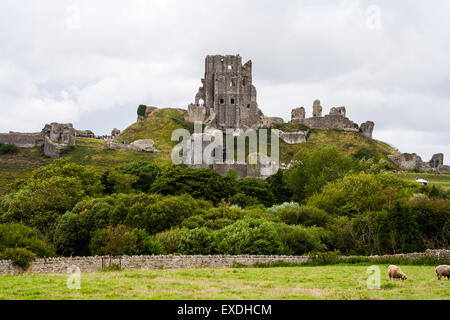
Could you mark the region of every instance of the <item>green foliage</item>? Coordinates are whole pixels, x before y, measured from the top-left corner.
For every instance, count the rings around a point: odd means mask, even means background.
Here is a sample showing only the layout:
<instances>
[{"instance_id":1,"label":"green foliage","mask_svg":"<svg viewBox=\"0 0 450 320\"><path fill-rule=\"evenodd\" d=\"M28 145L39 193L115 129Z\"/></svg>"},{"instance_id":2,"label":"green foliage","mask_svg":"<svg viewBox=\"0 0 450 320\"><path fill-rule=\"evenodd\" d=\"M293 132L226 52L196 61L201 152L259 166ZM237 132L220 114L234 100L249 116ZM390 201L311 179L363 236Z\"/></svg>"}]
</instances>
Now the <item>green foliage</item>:
<instances>
[{"instance_id":1,"label":"green foliage","mask_svg":"<svg viewBox=\"0 0 450 320\"><path fill-rule=\"evenodd\" d=\"M39 239L37 230L33 229L22 224L16 223L7 223L5 224L0 224L0 252L9 248L24 248L32 252L39 257L52 257L56 256L54 250L47 244L43 241Z\"/></svg>"},{"instance_id":2,"label":"green foliage","mask_svg":"<svg viewBox=\"0 0 450 320\"><path fill-rule=\"evenodd\" d=\"M216 244L213 232L206 228L198 228L188 232L181 237L179 249L179 253L184 254L199 254L208 255L216 253Z\"/></svg>"},{"instance_id":3,"label":"green foliage","mask_svg":"<svg viewBox=\"0 0 450 320\"><path fill-rule=\"evenodd\" d=\"M233 224L216 232L217 249L219 253L237 255L241 254L254 254L258 255L273 254L281 254L284 250L282 242L280 240L274 224L263 219L246 218L246 219L239 220Z\"/></svg>"},{"instance_id":4,"label":"green foliage","mask_svg":"<svg viewBox=\"0 0 450 320\"><path fill-rule=\"evenodd\" d=\"M117 171L124 174L136 176L138 180L132 183L132 187L136 190L146 193L149 191L151 186L160 172L161 172L161 168L148 162L141 161L137 162L133 162L123 166L117 168Z\"/></svg>"},{"instance_id":5,"label":"green foliage","mask_svg":"<svg viewBox=\"0 0 450 320\"><path fill-rule=\"evenodd\" d=\"M154 255L163 254L164 250L163 246L153 237L148 234L145 230L134 228L131 234L136 240L136 254L143 255Z\"/></svg>"},{"instance_id":6,"label":"green foliage","mask_svg":"<svg viewBox=\"0 0 450 320\"><path fill-rule=\"evenodd\" d=\"M296 206L292 206L281 208L278 210L276 210L276 214L281 220L287 224L292 225L317 226L321 227L325 227L331 218L327 212L323 210L319 209L315 207L303 206L296 204Z\"/></svg>"},{"instance_id":7,"label":"green foliage","mask_svg":"<svg viewBox=\"0 0 450 320\"><path fill-rule=\"evenodd\" d=\"M151 192L166 195L175 195L188 194L195 198L208 200L217 205L222 199L228 199L234 192L234 179L223 177L216 171L208 169L192 169L181 166L171 166L163 171L156 179L150 190Z\"/></svg>"},{"instance_id":8,"label":"green foliage","mask_svg":"<svg viewBox=\"0 0 450 320\"><path fill-rule=\"evenodd\" d=\"M411 211L410 207L397 202L392 210L388 214L385 219L381 223L379 229L379 239L380 245L384 250L385 252L400 253L418 252L423 249L423 245L421 236L419 226L414 216Z\"/></svg>"},{"instance_id":9,"label":"green foliage","mask_svg":"<svg viewBox=\"0 0 450 320\"><path fill-rule=\"evenodd\" d=\"M421 232L423 241L426 248L445 248L450 247L450 201L441 199L430 199L425 196L415 196L410 201L411 211L415 216Z\"/></svg>"},{"instance_id":10,"label":"green foliage","mask_svg":"<svg viewBox=\"0 0 450 320\"><path fill-rule=\"evenodd\" d=\"M279 169L277 173L273 175L266 179L266 182L269 183L271 191L275 197L275 203L281 204L282 203L290 201L292 197L292 191L288 188L284 182L283 178L284 174L282 173L286 171Z\"/></svg>"},{"instance_id":11,"label":"green foliage","mask_svg":"<svg viewBox=\"0 0 450 320\"><path fill-rule=\"evenodd\" d=\"M342 177L355 166L351 158L339 152L335 147L330 146L318 149L311 153L303 153L299 152L294 158L299 165L294 164L290 170L288 170L285 176L285 182L293 194L293 199L299 202L312 195L321 191L322 187L327 183Z\"/></svg>"},{"instance_id":12,"label":"green foliage","mask_svg":"<svg viewBox=\"0 0 450 320\"><path fill-rule=\"evenodd\" d=\"M322 238L326 236L326 232L323 228L311 227L307 227L299 225L295 226L289 226L285 224L278 224L277 229L280 240L283 242L285 250L285 254L292 255L302 255L311 251L323 251L327 249L326 245L322 242Z\"/></svg>"},{"instance_id":13,"label":"green foliage","mask_svg":"<svg viewBox=\"0 0 450 320\"><path fill-rule=\"evenodd\" d=\"M105 194L122 193L126 194L130 193L134 191L133 187L137 182L139 178L134 175L122 173L115 170L106 170L102 175L100 179L104 188Z\"/></svg>"},{"instance_id":14,"label":"green foliage","mask_svg":"<svg viewBox=\"0 0 450 320\"><path fill-rule=\"evenodd\" d=\"M32 260L36 259L36 254L26 249L22 248L7 248L0 252L0 260L10 260L15 264L21 267L26 270L29 266Z\"/></svg>"},{"instance_id":15,"label":"green foliage","mask_svg":"<svg viewBox=\"0 0 450 320\"><path fill-rule=\"evenodd\" d=\"M144 229L148 234L152 235L180 225L184 220L192 215L200 215L212 207L209 203L201 200L196 200L187 195L175 196L149 195L141 193L128 195L122 194L115 194L102 198L82 201L75 206L72 211L65 214L61 219L56 229L55 236L55 242L58 252L64 255L84 255L89 254L88 246L93 233L97 230L122 224L132 228Z\"/></svg>"},{"instance_id":16,"label":"green foliage","mask_svg":"<svg viewBox=\"0 0 450 320\"><path fill-rule=\"evenodd\" d=\"M186 229L170 229L170 230L159 233L155 235L155 238L157 242L161 244L164 253L167 254L173 254L178 252L181 240L189 231Z\"/></svg>"},{"instance_id":17,"label":"green foliage","mask_svg":"<svg viewBox=\"0 0 450 320\"><path fill-rule=\"evenodd\" d=\"M8 144L0 143L0 155L11 154L17 153L18 149L18 147L12 144Z\"/></svg>"},{"instance_id":18,"label":"green foliage","mask_svg":"<svg viewBox=\"0 0 450 320\"><path fill-rule=\"evenodd\" d=\"M326 211L330 214L337 215L355 216L366 211L378 211L391 208L394 202L411 196L416 185L411 187L410 183L400 179L391 174L382 174L374 175L361 173L348 175L339 180L330 183L325 186L320 194L314 195L307 200L308 205L315 206Z\"/></svg>"},{"instance_id":19,"label":"green foliage","mask_svg":"<svg viewBox=\"0 0 450 320\"><path fill-rule=\"evenodd\" d=\"M127 255L133 255L136 251L136 238L131 232L130 228L122 225L119 225L114 227L110 226L106 229L101 229L96 231L91 241L89 246L90 250L93 255L108 255L112 256Z\"/></svg>"},{"instance_id":20,"label":"green foliage","mask_svg":"<svg viewBox=\"0 0 450 320\"><path fill-rule=\"evenodd\" d=\"M243 208L250 207L260 204L260 203L257 198L248 195L240 192L239 192L235 194L229 199L229 200L231 204L238 205L238 206Z\"/></svg>"},{"instance_id":21,"label":"green foliage","mask_svg":"<svg viewBox=\"0 0 450 320\"><path fill-rule=\"evenodd\" d=\"M145 117L146 113L147 106L142 104L138 106L137 113L138 115L143 117L144 115Z\"/></svg>"},{"instance_id":22,"label":"green foliage","mask_svg":"<svg viewBox=\"0 0 450 320\"><path fill-rule=\"evenodd\" d=\"M269 207L275 203L275 198L271 190L269 183L266 181L254 178L245 178L247 179L242 179L238 181L236 186L237 192L253 198L258 200L257 201L267 207Z\"/></svg>"},{"instance_id":23,"label":"green foliage","mask_svg":"<svg viewBox=\"0 0 450 320\"><path fill-rule=\"evenodd\" d=\"M330 252L311 252L308 254L310 257L309 261L308 261L302 265L312 266L316 266L333 265L341 263L341 261L340 257L341 253L338 251L332 251L334 252L328 251Z\"/></svg>"}]
</instances>

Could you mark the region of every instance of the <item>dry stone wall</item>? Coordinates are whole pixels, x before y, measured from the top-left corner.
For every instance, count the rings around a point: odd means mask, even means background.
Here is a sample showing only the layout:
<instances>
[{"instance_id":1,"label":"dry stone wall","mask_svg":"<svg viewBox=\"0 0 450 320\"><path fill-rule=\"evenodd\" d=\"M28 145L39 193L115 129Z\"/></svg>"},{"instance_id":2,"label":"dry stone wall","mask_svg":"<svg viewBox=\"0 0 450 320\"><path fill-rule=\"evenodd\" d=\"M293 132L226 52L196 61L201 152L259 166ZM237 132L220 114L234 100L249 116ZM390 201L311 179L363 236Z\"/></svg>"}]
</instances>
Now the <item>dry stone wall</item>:
<instances>
[{"instance_id":1,"label":"dry stone wall","mask_svg":"<svg viewBox=\"0 0 450 320\"><path fill-rule=\"evenodd\" d=\"M215 255L211 256L195 255L182 255L178 256L124 256L120 258L113 258L97 256L93 257L51 258L43 258L34 260L31 264L29 269L25 271L8 260L0 260L0 275L9 275L27 273L34 274L67 273L69 267L79 267L81 272L95 272L100 270L111 263L120 264L123 269L141 269L145 270L154 269L174 269L183 268L187 269L204 268L228 268L237 263L249 266L254 266L258 263L272 263L278 261L283 261L298 264L303 264L309 260L309 256L287 256L265 255L239 255L235 256L225 255ZM371 256L368 260L379 258L398 258L415 259L423 257L430 257L444 259L450 259L450 250L427 250L426 252L380 256Z\"/></svg>"}]
</instances>

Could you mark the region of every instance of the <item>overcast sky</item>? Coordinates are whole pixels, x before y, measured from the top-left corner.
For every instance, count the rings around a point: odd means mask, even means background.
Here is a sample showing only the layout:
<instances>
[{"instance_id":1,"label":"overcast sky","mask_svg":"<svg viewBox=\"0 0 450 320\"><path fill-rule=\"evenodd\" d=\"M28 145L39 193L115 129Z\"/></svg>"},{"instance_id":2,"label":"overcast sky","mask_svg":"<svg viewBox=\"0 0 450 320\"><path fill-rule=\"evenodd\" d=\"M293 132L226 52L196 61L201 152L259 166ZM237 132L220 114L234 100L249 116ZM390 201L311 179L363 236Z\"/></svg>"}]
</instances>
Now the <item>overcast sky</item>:
<instances>
[{"instance_id":1,"label":"overcast sky","mask_svg":"<svg viewBox=\"0 0 450 320\"><path fill-rule=\"evenodd\" d=\"M209 54L240 54L244 61L253 60L253 82L257 89L259 106L267 116L280 116L289 121L291 108L303 106L311 116L313 100L320 99L326 113L334 106L346 106L348 117L359 124L369 119L376 123L374 137L392 144L403 152L415 152L428 161L433 153L442 152L450 158L450 0L419 1L270 1L266 0L240 1L100 0L0 0L0 132L17 131L27 132L40 131L47 122L72 122L77 129L91 129L97 134L110 133L114 126L122 130L135 121L137 107L140 103L161 107L186 107L193 101L204 72L204 57Z\"/></svg>"}]
</instances>

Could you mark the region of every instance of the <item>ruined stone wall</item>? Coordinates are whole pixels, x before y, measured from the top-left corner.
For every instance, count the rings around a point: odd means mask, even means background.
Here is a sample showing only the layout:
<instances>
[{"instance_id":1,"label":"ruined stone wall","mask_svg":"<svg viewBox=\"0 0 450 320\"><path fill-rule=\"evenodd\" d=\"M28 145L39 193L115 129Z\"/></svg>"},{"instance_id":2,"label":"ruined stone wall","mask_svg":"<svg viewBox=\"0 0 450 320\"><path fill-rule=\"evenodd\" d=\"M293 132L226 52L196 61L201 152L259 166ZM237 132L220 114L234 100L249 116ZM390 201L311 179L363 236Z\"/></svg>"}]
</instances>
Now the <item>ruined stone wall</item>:
<instances>
[{"instance_id":1,"label":"ruined stone wall","mask_svg":"<svg viewBox=\"0 0 450 320\"><path fill-rule=\"evenodd\" d=\"M258 263L272 263L278 261L283 261L298 264L306 263L310 258L306 256L244 255L231 256L229 255L215 255L211 256L195 255L181 255L179 256L126 256L113 258L111 262L116 264L120 264L123 269L140 269L144 270L157 269L171 269L184 268L188 269L203 268L229 268L238 263L249 266L254 266ZM30 267L26 272L31 274L44 274L53 273L60 274L67 273L68 267L79 267L81 272L95 272L101 270L103 266L109 266L110 261L109 257L104 257L96 256L94 257L52 258L43 258L32 261ZM450 259L450 250L427 250L426 252L380 256L374 256L368 257L369 259L384 258L398 258L415 259L423 257L429 257L443 259ZM10 260L0 260L0 275L6 275L19 274L26 273L23 269L15 265Z\"/></svg>"},{"instance_id":2,"label":"ruined stone wall","mask_svg":"<svg viewBox=\"0 0 450 320\"><path fill-rule=\"evenodd\" d=\"M44 138L42 132L34 133L23 133L12 132L8 133L0 133L0 142L6 144L13 144L21 148L30 148L38 146L42 146L44 143Z\"/></svg>"},{"instance_id":3,"label":"ruined stone wall","mask_svg":"<svg viewBox=\"0 0 450 320\"><path fill-rule=\"evenodd\" d=\"M297 119L296 123L301 123L307 126L312 129L328 130L333 129L351 129L354 131L358 131L354 126L354 122L343 116L339 115L326 115L323 117L314 117L303 119Z\"/></svg>"},{"instance_id":4,"label":"ruined stone wall","mask_svg":"<svg viewBox=\"0 0 450 320\"><path fill-rule=\"evenodd\" d=\"M298 132L287 132L279 131L279 133L278 135L281 140L289 144L295 144L307 142L306 141L307 132L300 131Z\"/></svg>"}]
</instances>

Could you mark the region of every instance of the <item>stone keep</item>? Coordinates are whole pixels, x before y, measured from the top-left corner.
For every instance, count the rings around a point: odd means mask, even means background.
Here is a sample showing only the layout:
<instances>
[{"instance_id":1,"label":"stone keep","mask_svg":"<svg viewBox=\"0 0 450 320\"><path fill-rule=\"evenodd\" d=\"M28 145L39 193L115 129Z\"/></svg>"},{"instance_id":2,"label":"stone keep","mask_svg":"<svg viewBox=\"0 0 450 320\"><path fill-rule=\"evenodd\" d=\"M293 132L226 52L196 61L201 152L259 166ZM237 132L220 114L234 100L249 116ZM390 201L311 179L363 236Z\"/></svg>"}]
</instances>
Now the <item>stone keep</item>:
<instances>
[{"instance_id":1,"label":"stone keep","mask_svg":"<svg viewBox=\"0 0 450 320\"><path fill-rule=\"evenodd\" d=\"M210 126L221 130L230 129L256 127L261 124L263 115L257 104L257 94L255 86L252 83L252 64L251 60L242 65L242 56L225 55L208 55L205 60L205 73L204 77L201 81L203 85L199 89L195 97L195 103L188 106L189 115L188 121L200 121L206 123Z\"/></svg>"}]
</instances>

